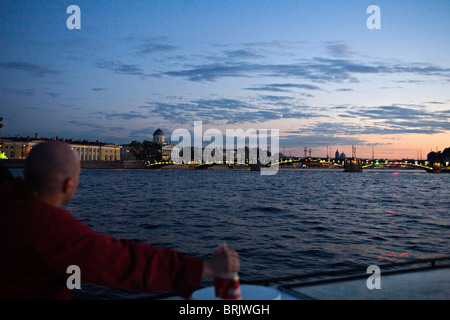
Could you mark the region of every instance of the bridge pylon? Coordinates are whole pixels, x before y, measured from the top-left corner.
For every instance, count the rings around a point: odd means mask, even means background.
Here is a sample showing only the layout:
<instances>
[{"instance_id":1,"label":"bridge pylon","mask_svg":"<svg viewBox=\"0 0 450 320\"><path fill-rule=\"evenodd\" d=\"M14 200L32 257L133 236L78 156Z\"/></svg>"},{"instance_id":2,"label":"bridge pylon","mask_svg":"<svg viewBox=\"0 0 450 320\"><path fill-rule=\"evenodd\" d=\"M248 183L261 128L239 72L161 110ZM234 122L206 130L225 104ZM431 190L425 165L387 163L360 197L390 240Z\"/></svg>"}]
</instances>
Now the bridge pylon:
<instances>
[{"instance_id":1,"label":"bridge pylon","mask_svg":"<svg viewBox=\"0 0 450 320\"><path fill-rule=\"evenodd\" d=\"M432 172L435 173L441 173L441 163L437 162L438 163L433 163L432 166Z\"/></svg>"},{"instance_id":2,"label":"bridge pylon","mask_svg":"<svg viewBox=\"0 0 450 320\"><path fill-rule=\"evenodd\" d=\"M346 158L344 161L344 172L362 172L362 160L358 158Z\"/></svg>"}]
</instances>

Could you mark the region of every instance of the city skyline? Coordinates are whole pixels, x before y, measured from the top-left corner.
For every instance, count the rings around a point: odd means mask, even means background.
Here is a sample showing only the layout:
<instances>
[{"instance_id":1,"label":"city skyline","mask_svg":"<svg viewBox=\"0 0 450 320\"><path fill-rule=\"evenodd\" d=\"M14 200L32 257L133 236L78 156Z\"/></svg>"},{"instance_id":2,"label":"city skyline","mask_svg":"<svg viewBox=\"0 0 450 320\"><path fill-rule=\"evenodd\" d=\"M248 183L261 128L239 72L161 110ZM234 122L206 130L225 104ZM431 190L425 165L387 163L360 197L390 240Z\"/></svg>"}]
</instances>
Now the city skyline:
<instances>
[{"instance_id":1,"label":"city skyline","mask_svg":"<svg viewBox=\"0 0 450 320\"><path fill-rule=\"evenodd\" d=\"M162 128L170 139L170 132L181 127L191 130L195 121L203 121L205 129L280 129L280 152L285 148L294 155L301 156L305 146L318 156L326 156L329 146L333 155L337 148L348 155L352 154L351 146L356 144L358 157L371 158L374 147L376 158L415 158L420 148L424 159L429 151L450 147L450 49L450 22L447 17L450 6L448 1L347 1L257 1L162 1L94 2L84 1L2 1L0 8L2 26L0 60L0 116L4 118L1 136L33 136L37 131L41 136L99 140L120 144L135 140L151 140L155 129ZM68 29L66 23L70 15L65 10L72 4L80 7L81 29ZM369 29L366 23L371 14L366 11L370 5L378 5L381 13L381 29Z\"/></svg>"}]
</instances>

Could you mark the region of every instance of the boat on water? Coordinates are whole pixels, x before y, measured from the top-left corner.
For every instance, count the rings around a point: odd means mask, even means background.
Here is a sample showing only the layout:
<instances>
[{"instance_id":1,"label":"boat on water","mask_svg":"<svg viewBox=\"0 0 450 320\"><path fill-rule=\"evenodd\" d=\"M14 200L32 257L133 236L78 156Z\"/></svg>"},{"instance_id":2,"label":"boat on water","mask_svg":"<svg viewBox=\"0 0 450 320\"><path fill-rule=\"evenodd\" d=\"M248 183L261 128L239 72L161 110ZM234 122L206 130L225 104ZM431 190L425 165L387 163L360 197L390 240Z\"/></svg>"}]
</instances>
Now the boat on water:
<instances>
[{"instance_id":1,"label":"boat on water","mask_svg":"<svg viewBox=\"0 0 450 320\"><path fill-rule=\"evenodd\" d=\"M450 256L442 257L381 265L377 266L379 271L378 275L374 278L375 273L369 272L367 268L359 268L327 271L247 282L242 280L240 286L247 287L253 295L257 286L264 292L267 287L274 300L280 300L450 300ZM147 298L154 299L182 299L171 293L165 293ZM243 290L242 300L261 300L257 296L246 296ZM274 297L273 293L275 289L279 294ZM193 299L200 297L194 293ZM207 291L206 287L198 290ZM215 298L211 296L211 300Z\"/></svg>"}]
</instances>

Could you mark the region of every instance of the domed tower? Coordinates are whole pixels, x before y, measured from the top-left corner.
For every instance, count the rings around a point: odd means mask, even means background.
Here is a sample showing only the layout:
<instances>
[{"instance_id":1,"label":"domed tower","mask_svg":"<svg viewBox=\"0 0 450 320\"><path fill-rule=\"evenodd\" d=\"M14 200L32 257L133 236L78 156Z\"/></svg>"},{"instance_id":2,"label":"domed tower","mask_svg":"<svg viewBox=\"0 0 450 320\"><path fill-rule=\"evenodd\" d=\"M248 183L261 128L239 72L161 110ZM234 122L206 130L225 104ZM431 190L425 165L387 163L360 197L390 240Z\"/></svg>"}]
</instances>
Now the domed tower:
<instances>
[{"instance_id":1,"label":"domed tower","mask_svg":"<svg viewBox=\"0 0 450 320\"><path fill-rule=\"evenodd\" d=\"M161 129L157 129L153 134L153 142L158 144L161 145L165 144L165 134Z\"/></svg>"}]
</instances>

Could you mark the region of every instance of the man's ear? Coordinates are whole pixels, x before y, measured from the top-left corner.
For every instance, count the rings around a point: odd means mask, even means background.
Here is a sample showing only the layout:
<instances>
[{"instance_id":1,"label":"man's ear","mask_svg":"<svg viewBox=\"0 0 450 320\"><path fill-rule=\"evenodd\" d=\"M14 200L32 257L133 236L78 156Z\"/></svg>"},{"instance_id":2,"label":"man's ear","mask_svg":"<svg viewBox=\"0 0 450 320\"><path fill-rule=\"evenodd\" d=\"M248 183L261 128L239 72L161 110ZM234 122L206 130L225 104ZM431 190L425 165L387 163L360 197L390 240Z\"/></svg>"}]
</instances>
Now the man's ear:
<instances>
[{"instance_id":1,"label":"man's ear","mask_svg":"<svg viewBox=\"0 0 450 320\"><path fill-rule=\"evenodd\" d=\"M69 193L69 195L72 191L74 186L74 182L73 178L69 176L69 177L66 178L63 183L63 192L65 193Z\"/></svg>"}]
</instances>

